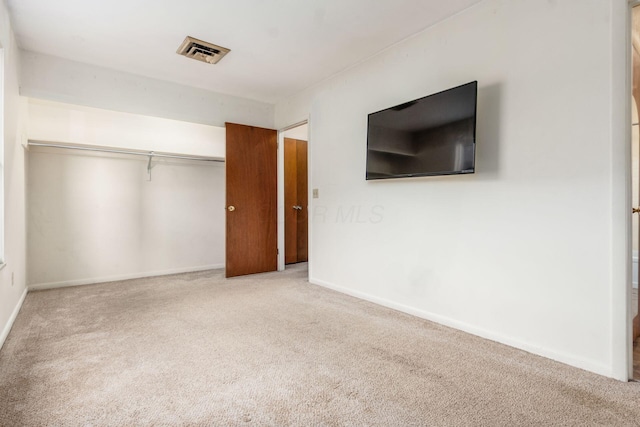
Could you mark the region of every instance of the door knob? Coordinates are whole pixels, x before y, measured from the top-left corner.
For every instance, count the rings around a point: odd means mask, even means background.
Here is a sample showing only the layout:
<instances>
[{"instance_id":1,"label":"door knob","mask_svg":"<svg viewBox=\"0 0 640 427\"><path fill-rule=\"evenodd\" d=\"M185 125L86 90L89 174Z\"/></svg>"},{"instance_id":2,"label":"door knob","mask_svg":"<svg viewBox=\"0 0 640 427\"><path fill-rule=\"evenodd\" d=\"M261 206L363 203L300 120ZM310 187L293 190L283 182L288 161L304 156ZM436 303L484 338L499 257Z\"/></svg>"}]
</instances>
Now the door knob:
<instances>
[{"instance_id":1,"label":"door knob","mask_svg":"<svg viewBox=\"0 0 640 427\"><path fill-rule=\"evenodd\" d=\"M633 208L632 211L633 214L638 213L640 213L640 208L636 207L637 208Z\"/></svg>"},{"instance_id":2,"label":"door knob","mask_svg":"<svg viewBox=\"0 0 640 427\"><path fill-rule=\"evenodd\" d=\"M227 211L233 212L235 209L236 208L232 205L230 205L227 209L229 210Z\"/></svg>"},{"instance_id":3,"label":"door knob","mask_svg":"<svg viewBox=\"0 0 640 427\"><path fill-rule=\"evenodd\" d=\"M295 205L294 204L293 209L298 210L302 210L302 206L298 205Z\"/></svg>"}]
</instances>

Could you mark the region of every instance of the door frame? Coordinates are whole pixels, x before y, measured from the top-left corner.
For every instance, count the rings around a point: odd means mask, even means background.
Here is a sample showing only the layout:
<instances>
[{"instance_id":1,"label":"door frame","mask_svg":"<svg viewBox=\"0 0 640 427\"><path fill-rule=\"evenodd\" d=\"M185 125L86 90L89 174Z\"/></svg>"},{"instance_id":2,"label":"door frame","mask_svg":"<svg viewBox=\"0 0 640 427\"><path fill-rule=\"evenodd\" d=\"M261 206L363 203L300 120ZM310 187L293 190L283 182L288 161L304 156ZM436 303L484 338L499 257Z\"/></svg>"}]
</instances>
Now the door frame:
<instances>
[{"instance_id":1,"label":"door frame","mask_svg":"<svg viewBox=\"0 0 640 427\"><path fill-rule=\"evenodd\" d=\"M640 6L640 0L629 0L628 3L626 22L627 42L627 77L625 82L627 94L627 99L626 120L628 124L632 124L632 109L637 107L631 101L629 94L633 95L633 58L631 54L633 47L632 33L633 13L633 9ZM628 377L632 381L634 373L633 365L634 361L633 350L633 322L634 318L633 311L633 300L632 296L633 284L633 270L629 274L627 289L627 295L628 299L627 304L629 312L628 316L630 320L628 323L629 330L627 333L629 341L628 347L629 361L628 359L629 372ZM628 179L629 179L628 200L628 207L629 213L634 206L632 205L633 195L633 190L638 191L638 189L634 189L632 181L632 161L633 163L632 150L633 144L639 144L639 141L633 141L632 136L631 126L628 126L629 130L628 134L627 149L628 159L626 163ZM632 218L628 226L629 228L628 257L630 265L630 270L634 268L633 259L633 239L638 240L639 236L633 235ZM634 304L639 305L638 300Z\"/></svg>"},{"instance_id":2,"label":"door frame","mask_svg":"<svg viewBox=\"0 0 640 427\"><path fill-rule=\"evenodd\" d=\"M632 183L631 170L632 154L631 125L632 63L631 49L632 13L633 7L640 5L640 0L612 1L611 12L612 25L611 42L611 106L612 110L611 137L612 146L611 151L611 214L611 300L611 376L622 381L633 380L633 343L632 276L631 272L632 266ZM624 19L624 25L616 26L620 19ZM619 84L621 76L624 76L623 84Z\"/></svg>"},{"instance_id":3,"label":"door frame","mask_svg":"<svg viewBox=\"0 0 640 427\"><path fill-rule=\"evenodd\" d=\"M310 137L311 131L310 118L306 119L284 127L278 130L277 141L278 141L277 180L278 214L278 227L277 231L278 243L278 271L285 271L285 227L284 184L284 132L306 124L308 127L307 141L308 145L307 156L307 167L308 219L308 248L309 276L311 269L311 264L312 230L311 226L312 222L311 208L312 204L311 191L311 155Z\"/></svg>"}]
</instances>

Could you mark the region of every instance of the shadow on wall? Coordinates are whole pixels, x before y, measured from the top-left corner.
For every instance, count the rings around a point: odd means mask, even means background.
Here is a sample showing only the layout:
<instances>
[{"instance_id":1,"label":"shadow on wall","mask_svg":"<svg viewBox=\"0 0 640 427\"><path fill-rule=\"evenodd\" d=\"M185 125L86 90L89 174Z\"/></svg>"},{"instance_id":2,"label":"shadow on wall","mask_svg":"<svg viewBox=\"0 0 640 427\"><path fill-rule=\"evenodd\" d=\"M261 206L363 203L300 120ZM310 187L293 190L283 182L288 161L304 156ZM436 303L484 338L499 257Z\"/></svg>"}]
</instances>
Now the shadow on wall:
<instances>
[{"instance_id":1,"label":"shadow on wall","mask_svg":"<svg viewBox=\"0 0 640 427\"><path fill-rule=\"evenodd\" d=\"M476 134L476 174L477 179L496 179L499 175L500 166L499 162L500 156L500 126L501 108L502 84L494 84L487 86L479 86L478 91L478 96Z\"/></svg>"}]
</instances>

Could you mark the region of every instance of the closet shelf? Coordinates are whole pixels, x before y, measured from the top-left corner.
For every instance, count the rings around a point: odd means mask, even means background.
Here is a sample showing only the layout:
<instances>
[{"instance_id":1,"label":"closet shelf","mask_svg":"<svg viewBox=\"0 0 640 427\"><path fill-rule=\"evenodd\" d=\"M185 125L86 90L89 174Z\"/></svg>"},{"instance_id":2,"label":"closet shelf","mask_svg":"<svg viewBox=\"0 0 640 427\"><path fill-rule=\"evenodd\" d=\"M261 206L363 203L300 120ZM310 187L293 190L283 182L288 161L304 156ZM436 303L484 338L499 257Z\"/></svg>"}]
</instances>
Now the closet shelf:
<instances>
[{"instance_id":1,"label":"closet shelf","mask_svg":"<svg viewBox=\"0 0 640 427\"><path fill-rule=\"evenodd\" d=\"M93 146L46 141L34 140L29 140L27 146L44 147L67 149L86 151L103 152L119 154L123 154L143 156L147 157L170 158L186 160L217 162L226 162L223 158L200 156L184 154L152 151L133 150L129 149L99 146Z\"/></svg>"}]
</instances>

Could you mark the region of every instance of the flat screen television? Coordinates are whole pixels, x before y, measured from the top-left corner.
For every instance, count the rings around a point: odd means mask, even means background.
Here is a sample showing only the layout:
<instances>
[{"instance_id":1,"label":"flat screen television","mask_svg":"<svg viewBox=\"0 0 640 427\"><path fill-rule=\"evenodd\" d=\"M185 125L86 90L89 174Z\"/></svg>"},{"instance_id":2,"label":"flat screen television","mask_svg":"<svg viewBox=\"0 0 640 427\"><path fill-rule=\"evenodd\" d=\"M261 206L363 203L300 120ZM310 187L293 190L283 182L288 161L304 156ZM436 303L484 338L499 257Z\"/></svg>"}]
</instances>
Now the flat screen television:
<instances>
[{"instance_id":1,"label":"flat screen television","mask_svg":"<svg viewBox=\"0 0 640 427\"><path fill-rule=\"evenodd\" d=\"M475 161L477 93L477 80L469 83L367 115L368 118L366 180L394 178L475 173Z\"/></svg>"}]
</instances>

